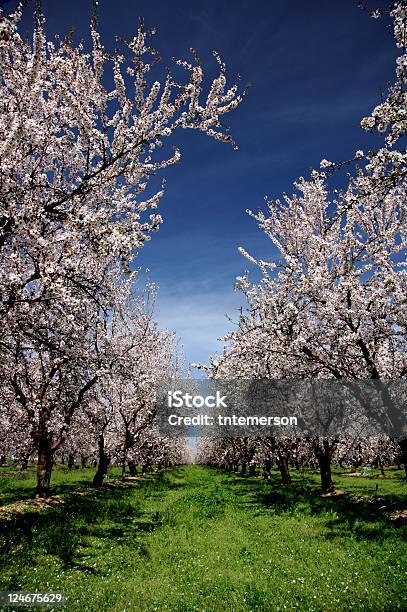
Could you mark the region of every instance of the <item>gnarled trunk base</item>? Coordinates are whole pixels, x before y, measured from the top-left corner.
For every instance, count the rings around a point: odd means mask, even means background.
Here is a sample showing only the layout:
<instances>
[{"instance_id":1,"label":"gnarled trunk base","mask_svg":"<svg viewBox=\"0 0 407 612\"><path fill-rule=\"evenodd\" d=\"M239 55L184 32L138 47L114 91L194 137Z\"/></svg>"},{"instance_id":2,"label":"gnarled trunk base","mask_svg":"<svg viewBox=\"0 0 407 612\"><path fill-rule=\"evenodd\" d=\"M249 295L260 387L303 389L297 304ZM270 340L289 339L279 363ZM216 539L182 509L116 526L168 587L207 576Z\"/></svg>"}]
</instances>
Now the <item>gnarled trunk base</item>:
<instances>
[{"instance_id":1,"label":"gnarled trunk base","mask_svg":"<svg viewBox=\"0 0 407 612\"><path fill-rule=\"evenodd\" d=\"M39 440L38 450L37 473L37 483L35 491L36 497L47 497L49 494L53 460L52 451L50 442L45 438Z\"/></svg>"},{"instance_id":2,"label":"gnarled trunk base","mask_svg":"<svg viewBox=\"0 0 407 612\"><path fill-rule=\"evenodd\" d=\"M284 454L280 453L278 457L278 466L280 471L281 477L281 483L284 485L288 485L292 482L289 470L288 456L284 453Z\"/></svg>"},{"instance_id":3,"label":"gnarled trunk base","mask_svg":"<svg viewBox=\"0 0 407 612\"><path fill-rule=\"evenodd\" d=\"M98 464L97 471L93 479L93 485L98 487L103 485L104 477L106 476L107 472L110 462L110 457L106 454L104 444L104 436L101 434L99 437L98 445L99 453L99 459Z\"/></svg>"}]
</instances>

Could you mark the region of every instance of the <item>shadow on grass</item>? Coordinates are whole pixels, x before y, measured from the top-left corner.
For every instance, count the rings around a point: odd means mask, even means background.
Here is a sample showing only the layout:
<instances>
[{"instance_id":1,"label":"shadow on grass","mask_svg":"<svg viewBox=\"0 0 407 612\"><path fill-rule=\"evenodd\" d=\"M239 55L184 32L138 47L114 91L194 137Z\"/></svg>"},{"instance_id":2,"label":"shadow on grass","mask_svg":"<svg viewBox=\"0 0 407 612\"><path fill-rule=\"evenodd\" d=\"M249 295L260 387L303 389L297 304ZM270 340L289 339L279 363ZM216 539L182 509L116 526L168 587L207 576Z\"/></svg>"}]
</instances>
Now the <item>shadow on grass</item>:
<instances>
[{"instance_id":1,"label":"shadow on grass","mask_svg":"<svg viewBox=\"0 0 407 612\"><path fill-rule=\"evenodd\" d=\"M0 469L0 506L10 504L19 501L30 499L34 497L36 468L31 466L26 470L22 471L17 468L10 467ZM63 495L68 494L77 489L89 487L93 477L95 470L90 468L86 470L71 470L58 468L54 470L51 482L51 495Z\"/></svg>"},{"instance_id":2,"label":"shadow on grass","mask_svg":"<svg viewBox=\"0 0 407 612\"><path fill-rule=\"evenodd\" d=\"M34 488L30 482L30 486L25 485L13 484L13 488L9 490L3 490L0 496L0 506L14 503L20 501L32 499L35 497ZM51 487L51 495L66 495L72 493L77 490L85 490L90 487L89 479L81 479L83 480L78 480L72 483L66 483L56 484Z\"/></svg>"},{"instance_id":3,"label":"shadow on grass","mask_svg":"<svg viewBox=\"0 0 407 612\"><path fill-rule=\"evenodd\" d=\"M31 467L25 471L20 471L17 469L11 467L0 469L0 506L11 504L19 501L28 500L34 498L35 480L35 468ZM77 490L88 490L92 485L92 479L96 469L88 468L85 473L83 470L72 470L64 469L62 472L60 467L58 470L54 470L51 482L51 496L67 495ZM173 468L171 472L171 478L169 478L165 470L158 473L150 473L143 475L142 480L150 486L153 495L163 489L177 489L185 486L185 482L182 481L183 475L183 467L178 468ZM112 477L116 480L121 478L113 473ZM109 480L105 483L109 485Z\"/></svg>"},{"instance_id":4,"label":"shadow on grass","mask_svg":"<svg viewBox=\"0 0 407 612\"><path fill-rule=\"evenodd\" d=\"M251 508L257 515L265 513L274 515L317 516L324 520L324 526L327 530L325 536L328 539L348 537L353 539L382 541L388 538L404 541L407 539L407 526L395 527L389 518L393 512L407 508L407 486L400 480L400 493L379 492L372 495L366 495L366 489L360 487L336 496L328 497L322 496L319 488L305 476L293 481L292 485L282 486L276 476L269 482L235 476L233 489L243 505ZM227 479L227 484L232 485L231 480Z\"/></svg>"},{"instance_id":5,"label":"shadow on grass","mask_svg":"<svg viewBox=\"0 0 407 612\"><path fill-rule=\"evenodd\" d=\"M74 569L93 574L101 573L84 561L89 558L88 553L94 549L95 539L99 540L101 548L113 540L118 543L122 540L142 556L148 558L150 553L142 540L143 533L151 532L162 525L162 520L158 513L142 512L136 494L146 495L167 489L171 484L165 473L144 476L135 486L126 484L96 489L89 487L85 495L72 495L68 493L62 506L45 508L42 512L30 512L0 520L0 572L10 563L21 566L35 564L40 557L51 555L59 559L65 569ZM3 590L12 590L15 586L12 581L18 581L18 573L10 575L10 584L2 585ZM69 485L64 491L69 491Z\"/></svg>"}]
</instances>

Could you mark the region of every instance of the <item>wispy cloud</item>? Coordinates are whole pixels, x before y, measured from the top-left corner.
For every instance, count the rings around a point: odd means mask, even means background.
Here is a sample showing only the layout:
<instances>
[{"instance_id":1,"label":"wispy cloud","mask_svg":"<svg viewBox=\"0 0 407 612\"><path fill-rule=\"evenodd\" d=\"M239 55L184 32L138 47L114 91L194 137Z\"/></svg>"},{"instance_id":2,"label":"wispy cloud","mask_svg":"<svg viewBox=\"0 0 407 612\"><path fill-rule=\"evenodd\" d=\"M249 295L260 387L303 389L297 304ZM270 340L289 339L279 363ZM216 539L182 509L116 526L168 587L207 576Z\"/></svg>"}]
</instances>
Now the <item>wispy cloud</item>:
<instances>
[{"instance_id":1,"label":"wispy cloud","mask_svg":"<svg viewBox=\"0 0 407 612\"><path fill-rule=\"evenodd\" d=\"M223 344L217 340L234 327L228 316L234 321L238 320L239 309L242 304L242 295L231 288L220 291L194 292L191 286L187 292L182 285L169 291L166 287L162 287L159 292L156 313L157 320L161 329L174 330L183 346L187 363L196 362L207 363L209 355L221 352Z\"/></svg>"}]
</instances>

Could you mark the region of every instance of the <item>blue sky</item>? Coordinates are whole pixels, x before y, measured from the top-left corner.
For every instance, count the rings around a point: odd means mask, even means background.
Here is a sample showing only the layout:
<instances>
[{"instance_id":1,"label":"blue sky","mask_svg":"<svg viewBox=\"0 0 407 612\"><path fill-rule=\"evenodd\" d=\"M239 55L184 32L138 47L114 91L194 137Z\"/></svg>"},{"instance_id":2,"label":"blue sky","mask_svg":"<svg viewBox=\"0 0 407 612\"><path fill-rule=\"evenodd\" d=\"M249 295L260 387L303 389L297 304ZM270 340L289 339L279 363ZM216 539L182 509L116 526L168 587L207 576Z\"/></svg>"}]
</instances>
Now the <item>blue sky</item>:
<instances>
[{"instance_id":1,"label":"blue sky","mask_svg":"<svg viewBox=\"0 0 407 612\"><path fill-rule=\"evenodd\" d=\"M157 33L152 43L161 53L164 64L171 65L171 57L187 57L190 46L197 49L208 78L215 76L217 66L210 52L216 48L226 63L228 76L232 81L239 72L243 83L251 82L249 93L239 108L225 118L239 146L238 150L195 133L179 133L175 140L182 148L182 162L166 172L166 194L159 207L165 223L138 257L138 265L149 268L149 278L160 285L157 313L160 326L176 330L185 349L187 360L206 362L209 354L222 350L217 338L233 326L225 315L236 321L242 299L233 289L234 279L249 266L236 249L241 245L254 255L265 258L274 256L271 248L245 210L263 207L265 195L276 197L284 191L290 191L292 182L300 175L305 175L324 158L331 160L348 159L356 149L374 148L377 139L359 129L359 122L380 99L380 93L393 78L396 51L387 19L373 20L357 7L357 0L303 2L299 0L247 1L207 0L203 2L126 0L99 0L100 29L104 42L113 49L113 34L129 37L136 31L139 16L143 14L147 26L157 26ZM65 3L55 0L43 0L48 31L64 33L75 24L78 39L87 36L91 1L75 0ZM17 5L14 1L1 3L7 11ZM29 23L30 5L24 20Z\"/></svg>"}]
</instances>

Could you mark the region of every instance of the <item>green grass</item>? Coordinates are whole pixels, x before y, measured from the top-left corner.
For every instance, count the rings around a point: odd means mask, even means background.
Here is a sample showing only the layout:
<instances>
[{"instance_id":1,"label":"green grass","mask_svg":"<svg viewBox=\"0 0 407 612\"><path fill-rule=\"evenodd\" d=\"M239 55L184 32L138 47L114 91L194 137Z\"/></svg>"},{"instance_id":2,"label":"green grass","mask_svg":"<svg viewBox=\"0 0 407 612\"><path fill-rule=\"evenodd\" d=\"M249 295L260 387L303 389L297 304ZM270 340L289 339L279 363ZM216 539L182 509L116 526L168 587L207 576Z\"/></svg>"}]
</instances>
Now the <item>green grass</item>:
<instances>
[{"instance_id":1,"label":"green grass","mask_svg":"<svg viewBox=\"0 0 407 612\"><path fill-rule=\"evenodd\" d=\"M68 611L172 611L291 611L353 611L390 612L407 609L407 527L396 528L389 521L389 515L395 508L406 507L407 485L396 471L395 478L351 478L336 470L335 484L353 494L322 499L318 491L318 475L308 471L295 473L292 487L281 487L276 476L271 484L258 478L246 478L198 466L187 466L145 476L134 486L125 485L99 491L90 489L86 496L71 495L72 490L90 479L91 471L57 470L53 478L54 488L65 494L66 505L3 521L0 544L2 551L0 590L60 590L68 595ZM23 479L8 477L0 479L0 487L7 480L14 482L5 487L6 495L13 500L11 490L25 497L33 483L32 474Z\"/></svg>"},{"instance_id":2,"label":"green grass","mask_svg":"<svg viewBox=\"0 0 407 612\"><path fill-rule=\"evenodd\" d=\"M35 487L35 479L36 467L31 464L26 471L21 471L18 467L0 466L0 506L8 504L17 501L33 497L33 491ZM88 487L95 473L96 468L78 469L69 470L66 466L60 466L56 469L52 469L51 494L56 495L66 494L75 490ZM112 468L109 473L109 478L117 478L121 476L121 468Z\"/></svg>"}]
</instances>

